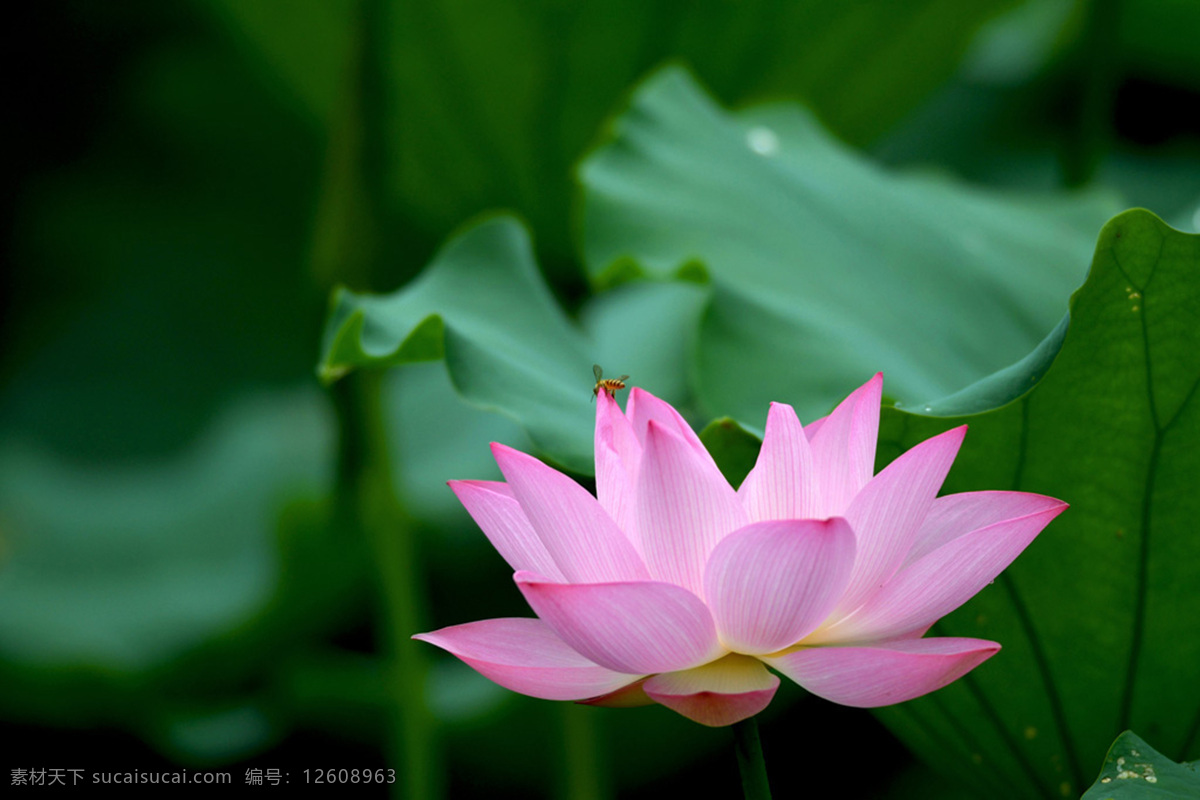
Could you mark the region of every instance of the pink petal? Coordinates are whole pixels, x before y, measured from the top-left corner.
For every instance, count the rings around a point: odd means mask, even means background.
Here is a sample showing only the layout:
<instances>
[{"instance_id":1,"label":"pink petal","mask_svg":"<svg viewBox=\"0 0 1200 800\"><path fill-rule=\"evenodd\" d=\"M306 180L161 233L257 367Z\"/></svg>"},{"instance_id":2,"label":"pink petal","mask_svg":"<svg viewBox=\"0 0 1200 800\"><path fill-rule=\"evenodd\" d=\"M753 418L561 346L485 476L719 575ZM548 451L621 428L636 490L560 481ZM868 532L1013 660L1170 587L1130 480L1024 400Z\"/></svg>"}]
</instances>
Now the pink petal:
<instances>
[{"instance_id":1,"label":"pink petal","mask_svg":"<svg viewBox=\"0 0 1200 800\"><path fill-rule=\"evenodd\" d=\"M858 548L853 578L834 615L842 616L853 611L897 570L910 550L920 528L959 450L967 427L960 426L918 444L897 458L867 484L850 504L845 515L857 537Z\"/></svg>"},{"instance_id":2,"label":"pink petal","mask_svg":"<svg viewBox=\"0 0 1200 800\"><path fill-rule=\"evenodd\" d=\"M912 549L904 560L906 565L914 562L958 536L1005 520L1018 518L1039 512L1061 501L1036 494L1011 491L980 491L948 495L936 499L920 528Z\"/></svg>"},{"instance_id":3,"label":"pink petal","mask_svg":"<svg viewBox=\"0 0 1200 800\"><path fill-rule=\"evenodd\" d=\"M748 518L736 494L711 460L698 458L685 440L652 419L647 429L643 458L637 485L637 518L643 552L652 577L686 587L698 596L703 593L703 573L709 554L724 536L748 523Z\"/></svg>"},{"instance_id":4,"label":"pink petal","mask_svg":"<svg viewBox=\"0 0 1200 800\"><path fill-rule=\"evenodd\" d=\"M813 518L816 505L817 491L813 461L808 439L792 407L781 403L772 403L769 411L763 443L756 464L737 491L752 521Z\"/></svg>"},{"instance_id":5,"label":"pink petal","mask_svg":"<svg viewBox=\"0 0 1200 800\"><path fill-rule=\"evenodd\" d=\"M445 628L433 632L415 635L414 639L429 642L453 654L487 678L508 689L534 697L553 700L578 700L606 694L639 680L642 676L617 673L594 664L569 647L540 619L502 618L479 621Z\"/></svg>"},{"instance_id":6,"label":"pink petal","mask_svg":"<svg viewBox=\"0 0 1200 800\"><path fill-rule=\"evenodd\" d=\"M640 707L654 704L655 701L648 697L643 690L644 678L607 694L592 698L576 701L582 704L614 708L625 708Z\"/></svg>"},{"instance_id":7,"label":"pink petal","mask_svg":"<svg viewBox=\"0 0 1200 800\"><path fill-rule=\"evenodd\" d=\"M764 661L812 693L836 703L857 707L876 707L902 702L936 690L956 680L1000 650L1000 644L983 640L963 638L928 638L904 640L854 647L809 647L778 657L763 657Z\"/></svg>"},{"instance_id":8,"label":"pink petal","mask_svg":"<svg viewBox=\"0 0 1200 800\"><path fill-rule=\"evenodd\" d=\"M650 422L655 422L679 436L701 460L712 462L711 456L689 424L672 406L639 387L635 387L631 390L627 404L627 416L639 441L644 445Z\"/></svg>"},{"instance_id":9,"label":"pink petal","mask_svg":"<svg viewBox=\"0 0 1200 800\"><path fill-rule=\"evenodd\" d=\"M820 634L820 641L834 642L888 639L924 631L937 620L960 606L987 585L1021 553L1050 521L1068 507L1066 503L1048 497L1032 495L1030 505L1041 504L1039 510L1014 519L1005 520L957 537L900 571L855 613Z\"/></svg>"},{"instance_id":10,"label":"pink petal","mask_svg":"<svg viewBox=\"0 0 1200 800\"><path fill-rule=\"evenodd\" d=\"M755 659L737 655L730 655L711 663L688 670L654 675L645 682L642 688L647 696L682 715L707 726L726 726L746 719L764 710L773 697L780 683L779 678L767 671L761 662Z\"/></svg>"},{"instance_id":11,"label":"pink petal","mask_svg":"<svg viewBox=\"0 0 1200 800\"><path fill-rule=\"evenodd\" d=\"M570 646L589 659L618 672L644 674L689 668L710 660L721 653L712 616L699 598L678 586L655 582L583 584L561 584L549 582L531 573L517 573L515 580L535 613Z\"/></svg>"},{"instance_id":12,"label":"pink petal","mask_svg":"<svg viewBox=\"0 0 1200 800\"><path fill-rule=\"evenodd\" d=\"M533 529L507 484L502 482L461 480L448 482L450 487L495 548L514 570L530 570L554 580L566 580Z\"/></svg>"},{"instance_id":13,"label":"pink petal","mask_svg":"<svg viewBox=\"0 0 1200 800\"><path fill-rule=\"evenodd\" d=\"M565 578L573 582L593 582L623 580L642 580L649 577L645 564L634 547L590 493L571 479L530 456L502 445L492 444L493 454L512 492L539 538Z\"/></svg>"},{"instance_id":14,"label":"pink petal","mask_svg":"<svg viewBox=\"0 0 1200 800\"><path fill-rule=\"evenodd\" d=\"M753 523L725 537L712 552L705 576L706 598L716 620L719 636L726 647L738 653L763 654L777 651L795 643L814 630L833 610L849 581L855 557L855 534L843 518L824 520L788 520Z\"/></svg>"},{"instance_id":15,"label":"pink petal","mask_svg":"<svg viewBox=\"0 0 1200 800\"><path fill-rule=\"evenodd\" d=\"M878 373L848 397L818 426L814 425L815 431L810 434L810 443L820 488L820 502L814 512L815 517L826 517L844 514L851 500L867 483L874 473L874 464L882 390L882 374Z\"/></svg>"},{"instance_id":16,"label":"pink petal","mask_svg":"<svg viewBox=\"0 0 1200 800\"><path fill-rule=\"evenodd\" d=\"M621 411L616 401L605 392L601 392L597 398L597 410L595 436L595 453L597 497L601 506L638 549L640 545L635 526L634 497L636 475L641 458L642 448L629 421Z\"/></svg>"}]
</instances>

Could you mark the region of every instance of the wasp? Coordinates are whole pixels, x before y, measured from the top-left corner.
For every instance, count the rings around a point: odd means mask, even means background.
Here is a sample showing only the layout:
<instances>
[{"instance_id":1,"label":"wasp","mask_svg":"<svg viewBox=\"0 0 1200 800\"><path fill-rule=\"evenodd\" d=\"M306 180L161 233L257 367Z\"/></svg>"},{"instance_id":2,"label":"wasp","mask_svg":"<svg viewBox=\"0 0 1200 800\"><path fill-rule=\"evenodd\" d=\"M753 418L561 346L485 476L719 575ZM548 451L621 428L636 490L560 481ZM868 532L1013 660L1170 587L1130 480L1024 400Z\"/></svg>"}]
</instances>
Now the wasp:
<instances>
[{"instance_id":1,"label":"wasp","mask_svg":"<svg viewBox=\"0 0 1200 800\"><path fill-rule=\"evenodd\" d=\"M594 398L598 396L601 390L605 391L610 397L614 396L616 391L626 388L625 382L631 376L627 375L623 375L618 378L611 378L607 379L603 378L602 368L597 364L593 364L593 371L596 381L593 392Z\"/></svg>"}]
</instances>

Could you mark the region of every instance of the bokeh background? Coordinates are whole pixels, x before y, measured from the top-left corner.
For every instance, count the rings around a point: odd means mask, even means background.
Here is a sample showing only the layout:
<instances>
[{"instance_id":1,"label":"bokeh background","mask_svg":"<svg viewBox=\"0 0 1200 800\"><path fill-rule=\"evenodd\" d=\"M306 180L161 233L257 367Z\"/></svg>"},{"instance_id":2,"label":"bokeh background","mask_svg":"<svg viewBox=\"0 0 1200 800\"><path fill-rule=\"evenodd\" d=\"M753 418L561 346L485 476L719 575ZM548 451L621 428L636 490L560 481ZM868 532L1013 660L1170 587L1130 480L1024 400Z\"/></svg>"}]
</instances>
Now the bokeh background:
<instances>
[{"instance_id":1,"label":"bokeh background","mask_svg":"<svg viewBox=\"0 0 1200 800\"><path fill-rule=\"evenodd\" d=\"M27 4L8 26L6 245L0 299L0 709L5 767L186 768L252 768L383 767L397 763L396 670L404 665L381 553L342 512L338 465L347 458L336 396L315 377L322 328L333 287L389 292L410 282L452 232L483 211L513 209L529 224L544 280L569 315L604 288L582 267L580 190L575 165L597 144L640 80L667 62L684 64L724 107L797 100L839 141L887 171L951 176L998 195L1088 198L1098 221L1123 207L1145 206L1179 229L1195 232L1200 214L1200 6L1182 0L811 2L651 2L283 0L94 3L57 1ZM452 796L581 796L580 773L595 797L649 797L665 788L693 787L705 797L738 790L727 732L705 730L662 710L589 710L518 698L433 655L419 675L428 703L429 784ZM503 565L443 484L449 478L494 477L487 441L530 447L518 424L466 405L437 361L404 368L404 387L384 391L394 505L425 576L407 611L421 628L525 611ZM763 720L768 759L854 772L865 796L955 797L960 790L920 764L868 713L816 703L791 686ZM780 794L805 783L801 768L772 771ZM692 402L698 425L727 408ZM590 363L579 364L579 392L590 392Z\"/></svg>"}]
</instances>

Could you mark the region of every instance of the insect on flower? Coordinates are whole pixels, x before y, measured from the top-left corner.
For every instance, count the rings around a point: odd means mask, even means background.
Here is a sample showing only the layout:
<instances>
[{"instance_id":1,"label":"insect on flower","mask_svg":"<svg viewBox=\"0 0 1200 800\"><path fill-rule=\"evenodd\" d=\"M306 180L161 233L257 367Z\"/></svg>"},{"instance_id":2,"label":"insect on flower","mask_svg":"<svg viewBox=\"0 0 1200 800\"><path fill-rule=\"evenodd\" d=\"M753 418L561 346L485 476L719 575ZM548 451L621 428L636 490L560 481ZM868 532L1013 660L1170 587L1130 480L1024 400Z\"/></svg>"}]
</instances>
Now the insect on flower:
<instances>
[{"instance_id":1,"label":"insect on flower","mask_svg":"<svg viewBox=\"0 0 1200 800\"><path fill-rule=\"evenodd\" d=\"M593 391L594 397L598 397L601 390L604 390L610 397L614 397L616 391L626 388L625 381L629 379L630 375L623 375L618 378L612 378L606 379L602 377L603 373L602 368L597 364L593 364L593 372L596 379L596 383Z\"/></svg>"}]
</instances>

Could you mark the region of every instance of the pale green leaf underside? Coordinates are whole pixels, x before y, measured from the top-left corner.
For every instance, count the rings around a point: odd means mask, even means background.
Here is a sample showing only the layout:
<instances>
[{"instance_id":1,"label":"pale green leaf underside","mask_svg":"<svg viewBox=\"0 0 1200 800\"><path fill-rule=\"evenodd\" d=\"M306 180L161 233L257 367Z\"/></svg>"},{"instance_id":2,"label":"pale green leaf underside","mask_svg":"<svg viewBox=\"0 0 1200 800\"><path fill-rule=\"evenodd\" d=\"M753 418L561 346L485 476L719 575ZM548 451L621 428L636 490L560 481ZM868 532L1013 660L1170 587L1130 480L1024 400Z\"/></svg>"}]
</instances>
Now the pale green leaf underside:
<instances>
[{"instance_id":1,"label":"pale green leaf underside","mask_svg":"<svg viewBox=\"0 0 1200 800\"><path fill-rule=\"evenodd\" d=\"M451 240L416 281L389 295L357 294L342 288L335 295L317 373L329 382L356 368L379 368L444 358L452 383L467 401L480 408L500 413L519 423L540 453L577 472L587 474L593 471L593 363L607 365L608 375L633 374L640 385L675 403L685 396L683 331L693 327L703 301L703 290L691 285L647 284L592 300L583 311L583 327L568 320L538 274L528 235L521 224L508 216L484 220Z\"/></svg>"},{"instance_id":2,"label":"pale green leaf underside","mask_svg":"<svg viewBox=\"0 0 1200 800\"><path fill-rule=\"evenodd\" d=\"M519 223L507 217L483 221L447 244L424 273L407 286L390 295L361 295L342 289L335 294L318 371L327 382L358 366L382 367L444 358L456 387L471 402L511 416L529 430L537 446L572 468L584 468L591 462L590 439L578 435L590 427L589 411L591 360L585 337L562 313L538 274L527 234Z\"/></svg>"},{"instance_id":3,"label":"pale green leaf underside","mask_svg":"<svg viewBox=\"0 0 1200 800\"><path fill-rule=\"evenodd\" d=\"M505 414L522 425L540 451L574 471L591 472L589 366L595 362L674 402L697 397L708 414L717 409L746 420L762 419L766 398L791 402L810 419L882 365L888 371L889 394L907 399L943 396L1025 355L1062 314L1061 300L1077 285L1086 249L1083 219L1100 220L1098 201L1072 201L1053 214L1040 204L992 201L958 185L882 174L835 144L794 106L775 110L792 122L778 126L781 154L770 159L750 149L746 136L755 126L720 111L678 70L667 70L646 84L616 128L627 131L583 166L587 260L666 278L688 269L692 279L677 283L638 283L596 296L581 311L586 331L569 322L542 283L521 226L505 219L490 219L453 238L416 282L389 296L365 296L342 290L336 295L318 372L332 381L348 370L445 358L454 385L473 405ZM920 231L902 235L854 211L854 204L900 212ZM666 120L646 133L651 154L623 164L620 157L646 117ZM798 269L798 241L822 256L810 291ZM629 240L636 261L596 252ZM788 198L808 192L815 203L806 210L788 206ZM922 258L929 241L941 255L940 272ZM986 296L985 308L966 308L963 298ZM857 185L849 198L836 198L832 188ZM774 193L764 207L760 196L754 185ZM613 180L630 190L608 191ZM678 206L662 201L679 193Z\"/></svg>"},{"instance_id":4,"label":"pale green leaf underside","mask_svg":"<svg viewBox=\"0 0 1200 800\"><path fill-rule=\"evenodd\" d=\"M300 5L282 0L213 0L205 4L284 96L323 132L340 132L370 114L387 149L383 178L391 200L411 225L438 239L468 216L493 207L513 207L532 220L544 246L563 255L569 251L569 167L595 137L596 129L633 81L668 58L691 62L722 97L733 102L783 96L806 98L836 132L859 144L874 139L913 109L952 74L979 25L1016 3L1011 0L982 0L966 5L954 0L911 0L840 4L811 0L762 0L689 4L686 14L663 0L590 0L510 4L476 0L356 3L340 0ZM363 65L372 70L371 94L361 98Z\"/></svg>"},{"instance_id":5,"label":"pale green leaf underside","mask_svg":"<svg viewBox=\"0 0 1200 800\"><path fill-rule=\"evenodd\" d=\"M279 586L281 569L275 547L281 508L290 498L323 494L329 484L328 463L332 457L331 422L315 393L244 398L186 453L160 462L98 471L70 463L14 438L0 444L0 530L6 563L0 574L0 663L32 670L74 665L112 675L147 674L197 647L200 642L235 628L262 611ZM70 670L62 670L57 679L71 679Z\"/></svg>"},{"instance_id":6,"label":"pale green leaf underside","mask_svg":"<svg viewBox=\"0 0 1200 800\"><path fill-rule=\"evenodd\" d=\"M1095 233L1116 208L1106 197L1066 195L1052 199L996 197L941 178L887 173L833 140L806 112L794 105L765 106L731 115L717 106L682 69L671 68L652 76L634 95L629 109L614 122L612 138L582 164L585 257L590 274L603 285L627 269L631 259L652 275L666 277L688 262L701 261L712 279L713 297L698 334L696 392L706 412L748 420L762 419L764 398L792 403L806 419L827 412L833 402L882 368L890 395L912 404L948 395L1026 356L1065 314L1065 299L1083 279Z\"/></svg>"}]
</instances>

